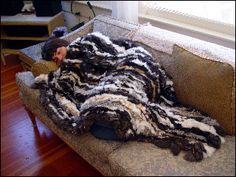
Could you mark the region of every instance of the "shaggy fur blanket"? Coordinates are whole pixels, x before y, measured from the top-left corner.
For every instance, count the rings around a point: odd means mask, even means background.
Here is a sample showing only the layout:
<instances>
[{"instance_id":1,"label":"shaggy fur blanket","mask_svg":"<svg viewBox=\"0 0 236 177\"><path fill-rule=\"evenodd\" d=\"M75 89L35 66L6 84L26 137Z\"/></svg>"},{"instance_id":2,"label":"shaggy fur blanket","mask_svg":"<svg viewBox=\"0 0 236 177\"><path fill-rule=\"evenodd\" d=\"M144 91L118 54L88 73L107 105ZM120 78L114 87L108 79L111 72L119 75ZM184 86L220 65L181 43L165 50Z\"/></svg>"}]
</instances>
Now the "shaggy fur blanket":
<instances>
[{"instance_id":1,"label":"shaggy fur blanket","mask_svg":"<svg viewBox=\"0 0 236 177\"><path fill-rule=\"evenodd\" d=\"M206 157L211 156L214 151L219 148L224 139L225 134L224 130L217 121L203 113L193 108L183 106L177 101L171 78L167 75L165 71L154 59L150 53L140 46L131 41L123 39L119 40L112 40L100 33L94 32L79 38L71 43L68 47L68 53L67 57L61 65L58 70L38 76L35 80L35 84L39 86L40 90L40 99L48 113L50 118L62 129L75 134L79 134L89 131L92 124L96 121L102 121L111 123L117 135L124 140L135 140L153 143L157 146L163 148L169 148L175 156L182 150L186 152L184 158L189 161L199 161Z\"/></svg>"}]
</instances>

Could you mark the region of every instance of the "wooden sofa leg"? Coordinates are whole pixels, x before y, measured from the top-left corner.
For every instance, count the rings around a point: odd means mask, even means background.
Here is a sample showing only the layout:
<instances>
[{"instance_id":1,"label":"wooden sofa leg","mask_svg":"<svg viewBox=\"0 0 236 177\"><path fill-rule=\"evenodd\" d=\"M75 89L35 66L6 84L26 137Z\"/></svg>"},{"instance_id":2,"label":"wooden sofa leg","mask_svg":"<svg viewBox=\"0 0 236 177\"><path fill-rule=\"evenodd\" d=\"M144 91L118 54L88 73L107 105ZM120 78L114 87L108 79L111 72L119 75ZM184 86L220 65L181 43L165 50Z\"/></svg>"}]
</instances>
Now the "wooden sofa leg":
<instances>
[{"instance_id":1,"label":"wooden sofa leg","mask_svg":"<svg viewBox=\"0 0 236 177\"><path fill-rule=\"evenodd\" d=\"M36 116L25 106L24 105L26 112L27 110L28 115L30 118L34 128L37 128L36 120Z\"/></svg>"},{"instance_id":2,"label":"wooden sofa leg","mask_svg":"<svg viewBox=\"0 0 236 177\"><path fill-rule=\"evenodd\" d=\"M1 53L1 59L3 63L3 65L6 65L5 57L3 53Z\"/></svg>"}]
</instances>

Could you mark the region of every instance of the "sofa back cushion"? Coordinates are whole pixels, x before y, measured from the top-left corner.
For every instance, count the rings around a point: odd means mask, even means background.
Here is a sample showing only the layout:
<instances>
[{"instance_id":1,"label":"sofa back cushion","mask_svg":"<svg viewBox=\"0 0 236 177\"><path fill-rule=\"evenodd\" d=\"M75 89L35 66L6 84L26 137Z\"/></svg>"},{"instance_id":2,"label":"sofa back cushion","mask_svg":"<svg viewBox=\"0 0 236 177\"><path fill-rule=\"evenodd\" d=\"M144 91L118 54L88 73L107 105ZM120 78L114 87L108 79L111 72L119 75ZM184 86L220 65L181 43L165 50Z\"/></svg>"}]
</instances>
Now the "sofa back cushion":
<instances>
[{"instance_id":1,"label":"sofa back cushion","mask_svg":"<svg viewBox=\"0 0 236 177\"><path fill-rule=\"evenodd\" d=\"M136 24L130 23L113 18L112 18L109 16L103 15L99 15L94 19L93 26L93 32L99 32L113 39L127 38L127 36L130 32L131 31L139 29L141 26L140 24Z\"/></svg>"},{"instance_id":2,"label":"sofa back cushion","mask_svg":"<svg viewBox=\"0 0 236 177\"><path fill-rule=\"evenodd\" d=\"M234 70L232 66L228 64L203 58L196 55L176 45L174 45L172 56L173 57L169 65L165 65L165 68L168 74L173 78L174 86L177 96L178 100L185 105L192 106L206 113L210 116L218 120L218 121L225 129L227 133L233 135L235 132L235 113L234 109L235 105L234 96Z\"/></svg>"}]
</instances>

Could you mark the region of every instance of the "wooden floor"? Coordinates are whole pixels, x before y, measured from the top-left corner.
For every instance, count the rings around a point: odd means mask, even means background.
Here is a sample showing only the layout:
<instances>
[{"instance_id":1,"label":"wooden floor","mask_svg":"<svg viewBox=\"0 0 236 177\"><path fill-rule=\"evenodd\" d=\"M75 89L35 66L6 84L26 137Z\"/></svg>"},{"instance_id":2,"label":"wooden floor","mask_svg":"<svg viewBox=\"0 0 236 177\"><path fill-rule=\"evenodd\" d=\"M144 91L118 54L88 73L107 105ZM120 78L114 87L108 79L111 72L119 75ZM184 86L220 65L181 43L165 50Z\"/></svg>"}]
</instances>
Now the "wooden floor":
<instances>
[{"instance_id":1,"label":"wooden floor","mask_svg":"<svg viewBox=\"0 0 236 177\"><path fill-rule=\"evenodd\" d=\"M17 58L13 56L9 56L6 61L7 63L6 67L1 64L1 176L102 176L99 172L91 166L77 154L72 150L51 131L47 128L37 119L38 131L34 130L27 114L18 95L18 90L15 81L15 73L23 70Z\"/></svg>"}]
</instances>

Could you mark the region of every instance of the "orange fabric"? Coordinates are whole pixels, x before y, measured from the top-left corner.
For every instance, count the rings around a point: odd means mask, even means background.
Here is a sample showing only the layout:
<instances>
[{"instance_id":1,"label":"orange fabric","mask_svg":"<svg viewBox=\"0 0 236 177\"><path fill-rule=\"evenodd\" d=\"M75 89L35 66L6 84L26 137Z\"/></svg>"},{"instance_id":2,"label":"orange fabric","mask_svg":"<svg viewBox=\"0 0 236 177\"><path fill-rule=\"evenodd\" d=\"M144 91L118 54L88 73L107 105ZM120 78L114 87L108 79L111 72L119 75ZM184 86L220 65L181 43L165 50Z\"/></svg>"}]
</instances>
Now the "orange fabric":
<instances>
[{"instance_id":1,"label":"orange fabric","mask_svg":"<svg viewBox=\"0 0 236 177\"><path fill-rule=\"evenodd\" d=\"M34 76L36 77L41 74L47 74L51 71L56 71L54 70L58 69L58 67L55 62L51 61L48 61L43 60L36 62L32 65L31 70Z\"/></svg>"}]
</instances>

